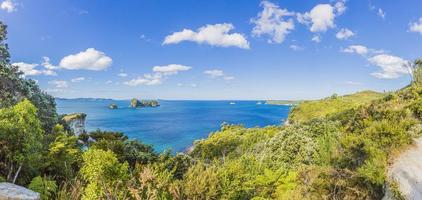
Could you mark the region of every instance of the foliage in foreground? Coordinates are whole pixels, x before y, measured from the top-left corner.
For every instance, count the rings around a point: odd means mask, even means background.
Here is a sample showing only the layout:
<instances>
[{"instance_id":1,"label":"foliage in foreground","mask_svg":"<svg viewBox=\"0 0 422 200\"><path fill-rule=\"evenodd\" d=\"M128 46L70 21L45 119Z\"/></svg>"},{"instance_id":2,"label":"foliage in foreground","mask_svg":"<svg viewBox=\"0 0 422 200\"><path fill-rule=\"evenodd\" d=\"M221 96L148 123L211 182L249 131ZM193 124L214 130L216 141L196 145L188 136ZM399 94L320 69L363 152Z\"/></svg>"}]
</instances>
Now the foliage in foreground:
<instances>
[{"instance_id":1,"label":"foliage in foreground","mask_svg":"<svg viewBox=\"0 0 422 200\"><path fill-rule=\"evenodd\" d=\"M246 128L242 126L223 124L220 131L213 133L206 139L196 141L192 152L173 155L169 152L156 153L151 146L136 140L130 140L122 133L99 130L76 137L55 120L55 109L48 96L36 89L30 90L31 96L21 87L27 83L33 84L30 88L38 88L35 83L28 82L17 69L9 64L9 55L7 49L4 26L0 23L0 82L1 99L0 108L0 180L16 182L40 193L42 199L175 199L356 199L381 199L384 193L384 186L387 182L386 173L390 157L407 145L411 144L414 137L420 136L421 132L422 107L421 62L415 62L414 78L412 84L396 92L385 95L371 92L364 92L342 97L334 96L320 101L306 102L294 109L290 115L291 124L287 126L270 126L262 128ZM40 104L39 99L46 104Z\"/></svg>"}]
</instances>

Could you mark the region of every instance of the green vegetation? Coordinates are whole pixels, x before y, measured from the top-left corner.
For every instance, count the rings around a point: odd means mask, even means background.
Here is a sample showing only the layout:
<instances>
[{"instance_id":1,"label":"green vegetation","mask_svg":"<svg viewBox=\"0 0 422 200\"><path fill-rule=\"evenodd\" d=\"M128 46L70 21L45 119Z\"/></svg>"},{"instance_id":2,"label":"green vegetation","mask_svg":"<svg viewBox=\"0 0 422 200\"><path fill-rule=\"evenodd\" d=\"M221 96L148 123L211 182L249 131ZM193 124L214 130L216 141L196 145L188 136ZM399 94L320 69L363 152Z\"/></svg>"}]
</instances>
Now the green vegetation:
<instances>
[{"instance_id":1,"label":"green vegetation","mask_svg":"<svg viewBox=\"0 0 422 200\"><path fill-rule=\"evenodd\" d=\"M384 96L384 94L379 93L372 91L363 91L351 95L339 96L335 94L327 98L322 100L312 101L306 101L302 102L297 106L293 108L293 112L289 116L289 122L304 122L313 119L328 117L328 116L340 113L344 111L359 107L359 106L367 104L376 99L378 99Z\"/></svg>"},{"instance_id":2,"label":"green vegetation","mask_svg":"<svg viewBox=\"0 0 422 200\"><path fill-rule=\"evenodd\" d=\"M62 119L66 122L68 122L72 120L79 119L85 119L86 115L85 113L74 113L72 114L68 114L63 116Z\"/></svg>"},{"instance_id":3,"label":"green vegetation","mask_svg":"<svg viewBox=\"0 0 422 200\"><path fill-rule=\"evenodd\" d=\"M4 42L6 32L3 25L0 34L0 81L1 98L0 121L0 179L26 186L33 190L40 192L42 199L136 199L345 199L382 199L385 185L389 184L395 197L402 198L396 186L387 179L386 173L390 159L422 134L422 86L420 82L422 64L419 60L414 63L414 79L410 85L396 92L383 94L367 91L345 96L334 95L323 100L304 102L292 110L289 119L291 123L285 126L270 126L262 128L246 128L242 126L223 124L220 130L210 134L208 138L196 141L191 152L173 155L169 152L157 154L151 146L136 140L129 140L123 133L99 130L81 134L77 137L58 122L54 104L46 103L52 107L42 107L37 100L23 92L21 86L32 82L22 78L17 68L9 65L7 46ZM51 98L38 90L31 90L31 94L36 94L40 97ZM82 117L78 114L72 114L64 120ZM39 88L34 84L32 88Z\"/></svg>"}]
</instances>

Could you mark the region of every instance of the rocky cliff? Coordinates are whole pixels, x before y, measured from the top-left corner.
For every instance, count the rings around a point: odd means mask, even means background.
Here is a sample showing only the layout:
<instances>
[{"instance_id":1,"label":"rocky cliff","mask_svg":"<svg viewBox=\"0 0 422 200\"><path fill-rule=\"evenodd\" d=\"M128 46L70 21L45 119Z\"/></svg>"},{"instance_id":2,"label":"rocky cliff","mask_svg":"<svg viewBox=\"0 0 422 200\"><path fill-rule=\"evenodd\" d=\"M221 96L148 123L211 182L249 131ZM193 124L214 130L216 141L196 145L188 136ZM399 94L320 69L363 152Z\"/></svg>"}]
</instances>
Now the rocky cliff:
<instances>
[{"instance_id":1,"label":"rocky cliff","mask_svg":"<svg viewBox=\"0 0 422 200\"><path fill-rule=\"evenodd\" d=\"M84 113L75 113L73 114L69 114L63 117L63 119L76 136L78 136L83 133L85 132L85 126L86 114Z\"/></svg>"}]
</instances>

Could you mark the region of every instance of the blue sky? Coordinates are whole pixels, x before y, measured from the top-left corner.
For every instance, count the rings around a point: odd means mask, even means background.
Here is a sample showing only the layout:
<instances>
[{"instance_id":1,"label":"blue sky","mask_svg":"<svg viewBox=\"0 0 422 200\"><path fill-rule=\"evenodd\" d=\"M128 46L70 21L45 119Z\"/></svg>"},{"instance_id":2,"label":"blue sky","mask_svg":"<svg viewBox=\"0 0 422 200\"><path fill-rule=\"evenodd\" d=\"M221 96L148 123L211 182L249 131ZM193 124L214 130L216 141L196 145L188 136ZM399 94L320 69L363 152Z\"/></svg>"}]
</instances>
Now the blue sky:
<instances>
[{"instance_id":1,"label":"blue sky","mask_svg":"<svg viewBox=\"0 0 422 200\"><path fill-rule=\"evenodd\" d=\"M207 1L187 0L173 1L155 0L133 1L76 0L72 1L24 0L1 0L0 19L8 25L8 40L13 62L25 72L26 77L37 80L42 88L57 97L95 97L125 99L134 97L152 99L311 99L324 97L334 93L343 94L366 89L388 91L404 87L409 81L408 69L404 67L407 62L422 56L422 2L418 0L408 0L404 3L391 0L334 1L286 0L261 1L257 0L219 0Z\"/></svg>"}]
</instances>

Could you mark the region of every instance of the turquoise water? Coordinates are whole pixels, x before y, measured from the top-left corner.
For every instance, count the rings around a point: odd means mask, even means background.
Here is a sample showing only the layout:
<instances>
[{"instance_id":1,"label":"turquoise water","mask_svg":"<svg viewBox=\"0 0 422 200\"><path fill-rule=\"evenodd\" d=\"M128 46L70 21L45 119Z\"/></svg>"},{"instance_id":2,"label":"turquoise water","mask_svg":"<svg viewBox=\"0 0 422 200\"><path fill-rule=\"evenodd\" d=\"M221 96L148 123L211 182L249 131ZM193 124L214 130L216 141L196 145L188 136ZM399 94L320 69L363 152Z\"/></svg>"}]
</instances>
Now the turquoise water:
<instances>
[{"instance_id":1,"label":"turquoise water","mask_svg":"<svg viewBox=\"0 0 422 200\"><path fill-rule=\"evenodd\" d=\"M212 132L219 130L221 123L226 122L232 124L242 124L248 127L275 125L280 125L287 117L291 106L281 106L275 105L257 104L258 101L160 101L161 106L156 108L144 108L134 109L127 107L130 103L129 100L81 99L56 99L59 114L67 113L82 112L87 113L86 127L87 131L99 129L124 132L130 138L134 138L139 139L145 143L152 144L157 151L162 151L166 149L171 149L176 152L185 150L192 145L194 140L205 138ZM114 110L107 108L112 103L116 103L119 108ZM235 102L235 104L230 104L230 102Z\"/></svg>"}]
</instances>

